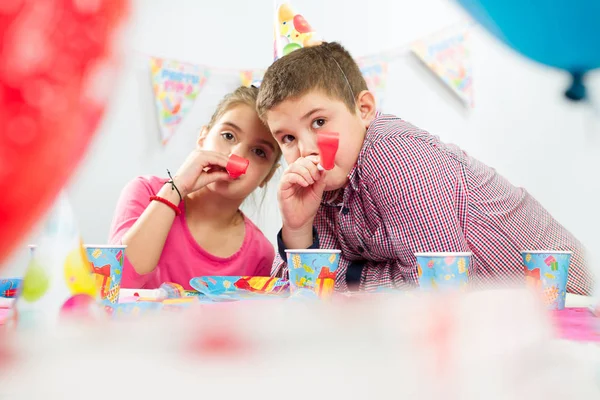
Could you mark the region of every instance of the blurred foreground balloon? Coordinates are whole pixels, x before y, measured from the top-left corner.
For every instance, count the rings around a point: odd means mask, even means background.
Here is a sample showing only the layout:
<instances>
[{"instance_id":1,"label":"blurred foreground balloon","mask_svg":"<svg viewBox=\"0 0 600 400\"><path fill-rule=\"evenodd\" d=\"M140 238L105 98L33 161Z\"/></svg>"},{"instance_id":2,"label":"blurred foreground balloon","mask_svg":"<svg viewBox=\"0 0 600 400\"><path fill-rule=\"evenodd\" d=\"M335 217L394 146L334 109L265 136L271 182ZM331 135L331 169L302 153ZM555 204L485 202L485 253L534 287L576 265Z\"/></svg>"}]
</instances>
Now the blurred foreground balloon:
<instances>
[{"instance_id":1,"label":"blurred foreground balloon","mask_svg":"<svg viewBox=\"0 0 600 400\"><path fill-rule=\"evenodd\" d=\"M117 39L117 30L124 21L128 11L128 0L1 0L0 6L0 264L46 210L79 164L102 116L119 58L113 48Z\"/></svg>"},{"instance_id":2,"label":"blurred foreground balloon","mask_svg":"<svg viewBox=\"0 0 600 400\"><path fill-rule=\"evenodd\" d=\"M517 51L533 60L543 64L568 71L572 77L572 84L565 94L567 98L576 101L586 99L586 89L583 81L586 73L591 70L600 67L600 0L557 0L553 1L541 0L457 0L470 13L472 17L498 38Z\"/></svg>"}]
</instances>

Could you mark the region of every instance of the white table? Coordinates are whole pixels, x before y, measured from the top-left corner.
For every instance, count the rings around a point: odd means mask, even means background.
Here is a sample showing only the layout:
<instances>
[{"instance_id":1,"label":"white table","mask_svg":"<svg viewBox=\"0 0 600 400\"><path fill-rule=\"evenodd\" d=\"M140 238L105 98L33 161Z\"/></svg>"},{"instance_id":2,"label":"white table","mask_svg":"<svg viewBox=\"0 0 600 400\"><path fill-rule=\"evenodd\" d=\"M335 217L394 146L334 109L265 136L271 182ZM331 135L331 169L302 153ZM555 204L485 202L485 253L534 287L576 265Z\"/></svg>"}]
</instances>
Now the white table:
<instances>
[{"instance_id":1,"label":"white table","mask_svg":"<svg viewBox=\"0 0 600 400\"><path fill-rule=\"evenodd\" d=\"M588 307L596 305L598 300L592 297L573 294L568 293L566 296L566 302L565 307L569 308Z\"/></svg>"},{"instance_id":2,"label":"white table","mask_svg":"<svg viewBox=\"0 0 600 400\"><path fill-rule=\"evenodd\" d=\"M566 307L570 308L594 306L596 304L596 300L591 297L572 294L566 294ZM139 295L148 295L148 297L152 297L148 294L155 291L138 290L134 289L122 289L121 295L130 296L137 292L143 292ZM0 307L10 307L14 300L12 299L0 298Z\"/></svg>"}]
</instances>

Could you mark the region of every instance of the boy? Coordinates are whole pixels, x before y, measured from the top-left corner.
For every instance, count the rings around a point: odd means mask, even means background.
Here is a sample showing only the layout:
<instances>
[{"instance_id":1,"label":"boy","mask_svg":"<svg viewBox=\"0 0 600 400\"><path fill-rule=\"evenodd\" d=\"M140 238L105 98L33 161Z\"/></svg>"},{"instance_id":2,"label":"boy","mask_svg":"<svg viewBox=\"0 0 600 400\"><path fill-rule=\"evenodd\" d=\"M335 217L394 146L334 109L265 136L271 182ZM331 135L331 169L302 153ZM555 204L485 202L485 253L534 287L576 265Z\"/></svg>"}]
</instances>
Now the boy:
<instances>
[{"instance_id":1,"label":"boy","mask_svg":"<svg viewBox=\"0 0 600 400\"><path fill-rule=\"evenodd\" d=\"M258 112L273 133L289 166L283 175L278 196L284 226L278 236L279 250L272 273L277 274L285 271L285 248L334 248L343 250L336 284L337 290L373 290L378 287L396 287L418 283L415 252L472 252L472 279L505 283L519 283L524 281L520 250L569 250L573 252L567 290L579 294L591 294L592 278L585 264L581 243L563 227L524 189L515 187L493 169L470 157L456 146L443 143L436 137L394 116L377 114L375 101L351 55L339 43L325 43L297 50L276 61L267 71L261 84L257 104ZM320 130L340 132L340 143L333 170L320 172L316 135Z\"/></svg>"}]
</instances>

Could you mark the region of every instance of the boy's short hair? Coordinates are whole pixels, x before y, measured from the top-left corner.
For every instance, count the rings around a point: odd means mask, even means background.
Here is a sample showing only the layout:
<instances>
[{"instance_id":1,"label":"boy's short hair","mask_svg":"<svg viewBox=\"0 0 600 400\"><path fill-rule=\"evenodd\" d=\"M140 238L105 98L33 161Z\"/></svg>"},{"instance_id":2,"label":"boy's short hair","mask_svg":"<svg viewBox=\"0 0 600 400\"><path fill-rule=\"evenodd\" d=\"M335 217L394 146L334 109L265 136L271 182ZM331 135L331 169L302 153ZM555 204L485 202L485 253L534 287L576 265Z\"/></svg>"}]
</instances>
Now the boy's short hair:
<instances>
[{"instance_id":1,"label":"boy's short hair","mask_svg":"<svg viewBox=\"0 0 600 400\"><path fill-rule=\"evenodd\" d=\"M358 66L348 51L341 44L334 42L324 42L319 45L299 49L275 61L267 70L261 83L257 103L257 111L261 119L265 120L266 112L286 100L292 98L297 98L313 90L319 90L331 97L344 102L350 111L354 114L356 97L362 90L368 90L366 83Z\"/></svg>"}]
</instances>

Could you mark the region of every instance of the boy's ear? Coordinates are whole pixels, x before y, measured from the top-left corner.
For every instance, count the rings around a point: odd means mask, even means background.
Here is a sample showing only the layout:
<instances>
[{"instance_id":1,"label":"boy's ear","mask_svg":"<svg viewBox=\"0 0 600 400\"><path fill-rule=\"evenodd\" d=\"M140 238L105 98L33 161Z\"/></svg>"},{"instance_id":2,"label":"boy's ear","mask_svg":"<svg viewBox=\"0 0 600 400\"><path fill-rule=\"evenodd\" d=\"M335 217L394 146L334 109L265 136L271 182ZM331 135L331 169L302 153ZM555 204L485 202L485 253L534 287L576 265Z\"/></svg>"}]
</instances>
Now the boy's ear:
<instances>
[{"instance_id":1,"label":"boy's ear","mask_svg":"<svg viewBox=\"0 0 600 400\"><path fill-rule=\"evenodd\" d=\"M209 131L208 132L207 126L203 126L201 129L197 142L198 146L202 146L204 141L205 140L207 136Z\"/></svg>"},{"instance_id":2,"label":"boy's ear","mask_svg":"<svg viewBox=\"0 0 600 400\"><path fill-rule=\"evenodd\" d=\"M376 113L376 101L373 93L368 90L362 90L358 95L356 103L359 115L365 124L365 126L367 129L375 117Z\"/></svg>"},{"instance_id":3,"label":"boy's ear","mask_svg":"<svg viewBox=\"0 0 600 400\"><path fill-rule=\"evenodd\" d=\"M276 164L275 164L269 173L262 182L259 186L260 188L264 188L264 187L271 179L277 170L280 166L280 164L278 163Z\"/></svg>"}]
</instances>

